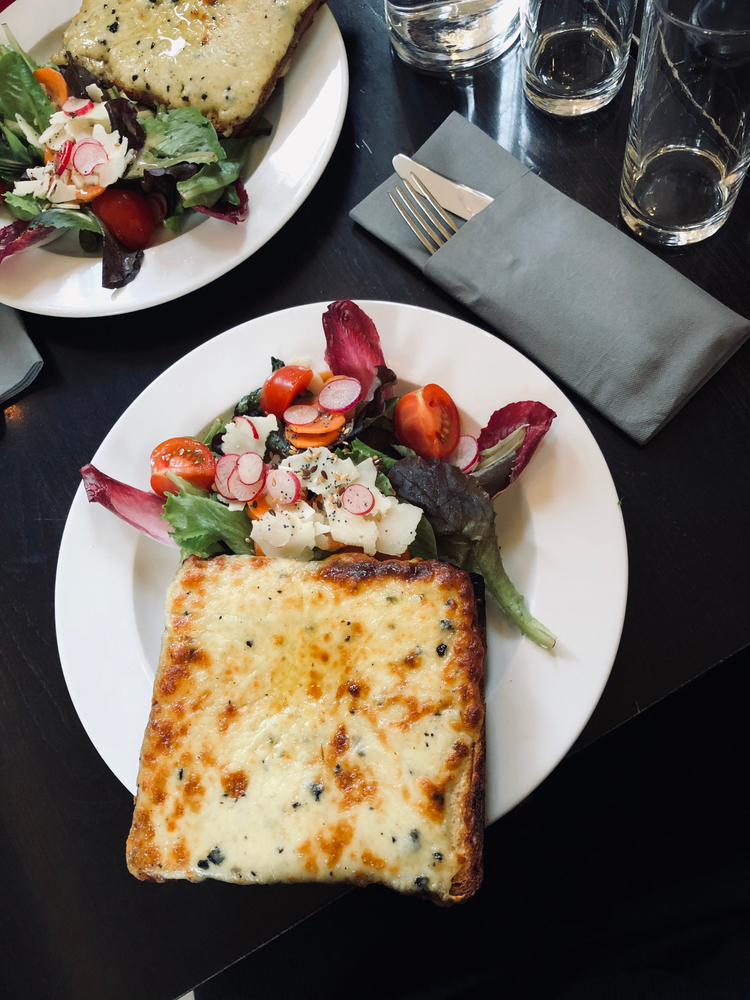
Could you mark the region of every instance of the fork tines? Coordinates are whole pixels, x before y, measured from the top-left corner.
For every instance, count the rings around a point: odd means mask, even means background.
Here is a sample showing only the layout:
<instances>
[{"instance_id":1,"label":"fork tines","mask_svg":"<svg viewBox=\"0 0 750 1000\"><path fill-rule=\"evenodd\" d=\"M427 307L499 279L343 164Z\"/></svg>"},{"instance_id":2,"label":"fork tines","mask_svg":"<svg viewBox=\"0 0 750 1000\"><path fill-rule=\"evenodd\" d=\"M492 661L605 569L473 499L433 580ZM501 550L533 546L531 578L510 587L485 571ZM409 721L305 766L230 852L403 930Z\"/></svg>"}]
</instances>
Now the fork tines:
<instances>
[{"instance_id":1,"label":"fork tines","mask_svg":"<svg viewBox=\"0 0 750 1000\"><path fill-rule=\"evenodd\" d=\"M434 254L459 228L439 205L416 175L412 173L410 179L402 178L406 193L397 185L394 192L389 192L389 196L396 208L415 234L430 253Z\"/></svg>"}]
</instances>

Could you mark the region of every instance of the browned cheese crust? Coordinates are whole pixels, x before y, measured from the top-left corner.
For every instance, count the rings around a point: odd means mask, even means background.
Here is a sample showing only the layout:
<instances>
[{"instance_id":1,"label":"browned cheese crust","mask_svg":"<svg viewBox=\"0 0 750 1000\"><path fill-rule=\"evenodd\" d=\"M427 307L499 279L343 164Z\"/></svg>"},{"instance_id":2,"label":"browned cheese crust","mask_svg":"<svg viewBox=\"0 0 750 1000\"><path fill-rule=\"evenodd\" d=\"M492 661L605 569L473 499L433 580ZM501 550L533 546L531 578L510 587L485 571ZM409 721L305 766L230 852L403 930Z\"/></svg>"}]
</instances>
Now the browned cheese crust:
<instances>
[{"instance_id":1,"label":"browned cheese crust","mask_svg":"<svg viewBox=\"0 0 750 1000\"><path fill-rule=\"evenodd\" d=\"M314 562L233 556L186 560L168 591L164 639L142 751L133 823L127 846L128 867L139 879L212 878L235 882L314 881L379 882L445 903L467 900L481 883L485 752L483 679L484 633L470 578L463 571L436 561L378 559L349 553Z\"/></svg>"}]
</instances>

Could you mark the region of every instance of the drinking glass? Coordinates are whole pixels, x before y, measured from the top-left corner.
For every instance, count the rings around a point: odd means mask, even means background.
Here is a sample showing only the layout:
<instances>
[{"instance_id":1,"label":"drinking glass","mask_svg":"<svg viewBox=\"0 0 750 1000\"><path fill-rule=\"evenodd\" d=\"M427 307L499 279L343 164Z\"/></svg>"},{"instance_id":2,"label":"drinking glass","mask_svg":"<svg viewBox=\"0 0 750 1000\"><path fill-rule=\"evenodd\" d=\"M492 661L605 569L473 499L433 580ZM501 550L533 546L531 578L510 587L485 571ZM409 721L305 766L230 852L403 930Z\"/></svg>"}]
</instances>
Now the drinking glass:
<instances>
[{"instance_id":1,"label":"drinking glass","mask_svg":"<svg viewBox=\"0 0 750 1000\"><path fill-rule=\"evenodd\" d=\"M750 4L745 0L647 0L643 24L620 195L620 210L625 221L640 237L662 245L681 245L705 239L720 229L732 209L749 162L748 119L750 112Z\"/></svg>"},{"instance_id":2,"label":"drinking glass","mask_svg":"<svg viewBox=\"0 0 750 1000\"><path fill-rule=\"evenodd\" d=\"M411 0L385 0L385 14L391 42L395 51L406 63L419 69L434 72L462 72L484 64L496 58L517 39L519 28L519 0L455 0L451 2L415 2Z\"/></svg>"},{"instance_id":3,"label":"drinking glass","mask_svg":"<svg viewBox=\"0 0 750 1000\"><path fill-rule=\"evenodd\" d=\"M545 111L559 116L577 116L592 112L608 104L620 90L626 70L637 0L521 0L521 39L525 94L532 104Z\"/></svg>"}]
</instances>

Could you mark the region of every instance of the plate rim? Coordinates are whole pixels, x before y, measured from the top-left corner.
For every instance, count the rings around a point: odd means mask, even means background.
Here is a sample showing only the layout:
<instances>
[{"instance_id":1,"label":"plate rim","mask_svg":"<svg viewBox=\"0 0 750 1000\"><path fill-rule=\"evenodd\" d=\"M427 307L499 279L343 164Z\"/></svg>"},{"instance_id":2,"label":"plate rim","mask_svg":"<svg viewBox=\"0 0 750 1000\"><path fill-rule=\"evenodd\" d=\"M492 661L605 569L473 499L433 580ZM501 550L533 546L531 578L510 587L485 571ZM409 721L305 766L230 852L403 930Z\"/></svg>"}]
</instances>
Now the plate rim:
<instances>
[{"instance_id":1,"label":"plate rim","mask_svg":"<svg viewBox=\"0 0 750 1000\"><path fill-rule=\"evenodd\" d=\"M107 302L72 306L56 303L64 294L64 286L70 280L77 283L81 280L73 269L60 278L60 287L55 290L52 301L38 301L33 290L16 296L0 270L0 303L34 314L65 318L94 318L127 314L166 304L200 289L242 264L274 237L300 208L318 182L334 151L342 129L348 103L349 71L345 46L339 26L327 3L323 3L317 12L312 26L303 36L291 60L289 71L285 76L285 94L289 87L288 79L294 80L295 65L307 52L309 45L318 45L323 52L331 48L331 62L327 66L328 78L337 73L339 78L335 106L325 104L320 90L305 108L301 118L306 118L319 100L331 127L308 161L306 177L293 189L294 195L256 240L251 230L246 230L244 243L228 258L229 263L210 268L199 267L190 280L175 294L163 282L146 294L145 283L137 285L147 272L142 271L133 281L122 289L112 290ZM35 0L17 1L0 16L15 31L14 24L28 11L43 10L45 19L41 27L35 28L35 40L25 45L31 49L44 38L51 20L65 20L65 15ZM181 241L203 227L229 226L229 224L206 216L194 229L147 250L143 268L148 268L150 252L177 245L187 249ZM282 111L269 147L246 183L251 195L253 178L266 162L283 150L283 146L274 149L274 138L284 121L283 104ZM33 247L18 256L33 259L44 251L38 247ZM74 14L79 5L77 0L66 0ZM100 290L100 267L96 267L96 288ZM89 265L94 262L86 259L64 257ZM150 262L155 269L158 259ZM251 224L251 217L243 225Z\"/></svg>"},{"instance_id":2,"label":"plate rim","mask_svg":"<svg viewBox=\"0 0 750 1000\"><path fill-rule=\"evenodd\" d=\"M576 435L582 435L598 466L599 488L608 493L613 532L610 538L617 571L616 578L611 583L613 607L612 621L602 664L584 709L577 715L576 724L567 734L564 748L560 746L539 765L532 785L501 794L488 782L488 823L497 819L530 793L563 758L580 734L598 703L611 671L620 641L627 600L628 564L624 523L614 484L605 459L590 430L567 395L533 362L501 339L472 324L440 312L405 303L357 299L357 303L368 313L394 310L395 317L412 314L422 317L434 316L437 322L463 327L497 346L501 354L506 351L539 381L567 404L566 416L577 424ZM81 708L82 696L78 689L73 664L75 652L69 648L71 630L64 620L63 609L70 591L70 569L79 557L73 538L76 521L97 507L87 504L81 483L71 504L60 547L55 588L55 617L60 659L68 690L79 718L97 751L120 781L132 791L134 786L122 776L122 769L114 765L91 733L85 717L89 707ZM295 306L257 317L240 324L205 342L175 362L153 380L125 410L113 425L91 460L95 464L105 457L112 440L138 409L146 393L157 393L164 383L179 377L181 366L205 353L212 353L222 339L247 335L267 323L282 322L284 318L299 312L321 315L329 302L319 302ZM544 652L528 640L521 640L518 647L530 670L538 669L538 663L549 665ZM130 557L133 562L140 536L126 525ZM500 700L499 687L488 693L488 717ZM102 513L114 527L107 534L116 535L118 522L107 511ZM544 620L544 616L532 603L532 611ZM116 475L110 464L103 470ZM128 615L136 629L135 615ZM526 483L534 478L526 472ZM142 720L139 742L146 719ZM491 742L488 731L488 757ZM255 351L264 354L264 348Z\"/></svg>"}]
</instances>

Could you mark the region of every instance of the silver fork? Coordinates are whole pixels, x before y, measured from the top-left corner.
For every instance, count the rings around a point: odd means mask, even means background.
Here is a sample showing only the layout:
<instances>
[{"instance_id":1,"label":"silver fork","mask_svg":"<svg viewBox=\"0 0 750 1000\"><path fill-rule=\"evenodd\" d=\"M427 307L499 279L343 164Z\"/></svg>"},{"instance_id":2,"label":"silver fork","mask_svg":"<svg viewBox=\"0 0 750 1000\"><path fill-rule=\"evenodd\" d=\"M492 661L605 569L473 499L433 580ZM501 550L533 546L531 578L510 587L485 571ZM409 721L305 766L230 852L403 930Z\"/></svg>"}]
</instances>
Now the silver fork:
<instances>
[{"instance_id":1,"label":"silver fork","mask_svg":"<svg viewBox=\"0 0 750 1000\"><path fill-rule=\"evenodd\" d=\"M421 181L412 172L410 179L402 178L406 193L397 184L394 192L389 192L389 196L404 220L429 252L433 254L453 235L458 231L458 227L436 201Z\"/></svg>"}]
</instances>

